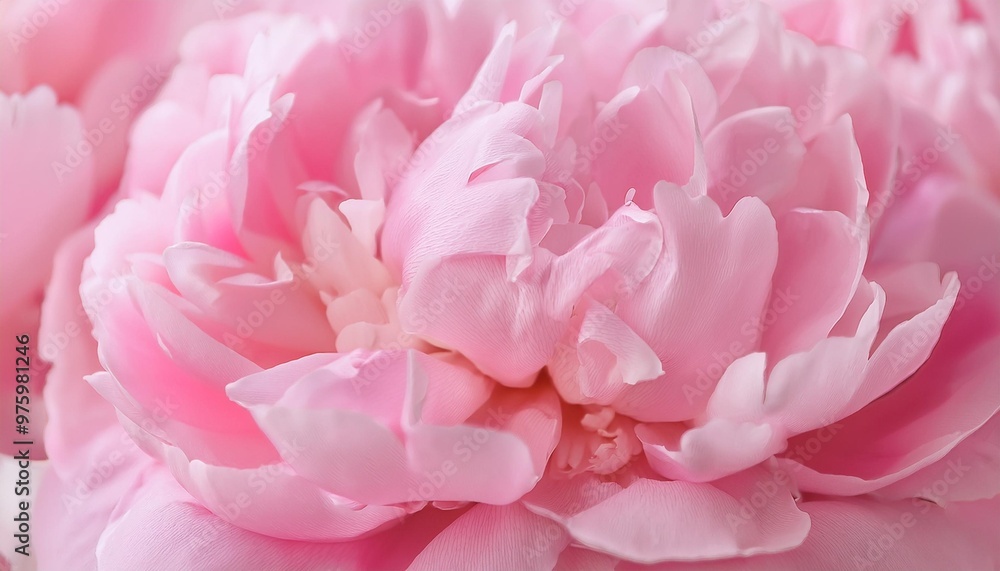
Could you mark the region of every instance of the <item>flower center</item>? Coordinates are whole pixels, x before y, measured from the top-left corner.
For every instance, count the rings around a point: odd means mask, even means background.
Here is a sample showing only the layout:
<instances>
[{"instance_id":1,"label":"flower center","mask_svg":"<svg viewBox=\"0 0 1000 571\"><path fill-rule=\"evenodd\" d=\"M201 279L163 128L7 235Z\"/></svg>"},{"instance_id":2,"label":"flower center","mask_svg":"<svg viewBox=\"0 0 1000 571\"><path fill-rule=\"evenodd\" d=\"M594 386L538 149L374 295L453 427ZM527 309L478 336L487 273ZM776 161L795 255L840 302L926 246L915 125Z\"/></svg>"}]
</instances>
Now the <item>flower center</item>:
<instances>
[{"instance_id":1,"label":"flower center","mask_svg":"<svg viewBox=\"0 0 1000 571\"><path fill-rule=\"evenodd\" d=\"M564 420L562 437L553 454L552 459L556 468L570 477L588 471L603 475L614 473L628 464L632 458L642 452L642 444L634 433L635 421L625 416L617 415L614 410L608 407L595 405L564 405Z\"/></svg>"}]
</instances>

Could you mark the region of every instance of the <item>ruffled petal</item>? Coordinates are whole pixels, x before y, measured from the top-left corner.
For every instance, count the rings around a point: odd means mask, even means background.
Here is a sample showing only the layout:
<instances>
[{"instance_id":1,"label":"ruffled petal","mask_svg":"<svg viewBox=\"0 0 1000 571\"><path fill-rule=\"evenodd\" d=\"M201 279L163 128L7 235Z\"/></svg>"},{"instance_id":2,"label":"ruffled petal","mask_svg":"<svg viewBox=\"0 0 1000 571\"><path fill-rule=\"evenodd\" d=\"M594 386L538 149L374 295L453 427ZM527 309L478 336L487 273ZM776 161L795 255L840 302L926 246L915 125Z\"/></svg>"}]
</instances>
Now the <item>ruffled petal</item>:
<instances>
[{"instance_id":1,"label":"ruffled petal","mask_svg":"<svg viewBox=\"0 0 1000 571\"><path fill-rule=\"evenodd\" d=\"M358 352L342 355L316 355L241 379L229 388L230 397L247 407L274 443L300 442L310 452L286 460L297 472L335 494L368 504L438 501L476 501L499 504L515 501L537 482L557 439L560 418L557 400L551 390L541 389L490 396L493 388L489 381L463 366L413 352Z\"/></svg>"},{"instance_id":2,"label":"ruffled petal","mask_svg":"<svg viewBox=\"0 0 1000 571\"><path fill-rule=\"evenodd\" d=\"M809 532L809 516L799 510L793 500L788 474L759 468L708 484L662 481L640 477L622 485L612 482L600 482L595 476L586 474L570 480L546 480L524 499L531 510L561 522L576 541L588 547L620 558L642 563L714 559L784 551L800 545Z\"/></svg>"}]
</instances>

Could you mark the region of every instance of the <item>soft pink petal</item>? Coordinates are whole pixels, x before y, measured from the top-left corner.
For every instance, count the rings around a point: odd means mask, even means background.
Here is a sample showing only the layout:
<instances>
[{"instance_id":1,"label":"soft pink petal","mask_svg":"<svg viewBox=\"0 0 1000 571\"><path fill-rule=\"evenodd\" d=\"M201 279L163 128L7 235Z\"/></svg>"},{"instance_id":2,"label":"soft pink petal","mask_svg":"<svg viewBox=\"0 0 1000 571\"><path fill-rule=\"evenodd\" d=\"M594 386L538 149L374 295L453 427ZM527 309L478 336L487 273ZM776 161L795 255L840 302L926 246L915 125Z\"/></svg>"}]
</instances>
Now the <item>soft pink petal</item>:
<instances>
[{"instance_id":1,"label":"soft pink petal","mask_svg":"<svg viewBox=\"0 0 1000 571\"><path fill-rule=\"evenodd\" d=\"M807 350L826 337L843 314L852 298L860 278L865 259L867 243L857 232L852 232L854 222L837 212L793 210L778 219L779 256L774 276L772 296L769 305L766 326L762 326L762 349L768 353L769 361L776 362L795 352Z\"/></svg>"},{"instance_id":2,"label":"soft pink petal","mask_svg":"<svg viewBox=\"0 0 1000 571\"><path fill-rule=\"evenodd\" d=\"M33 539L37 544L38 569L67 569L96 570L98 541L117 505L141 486L143 473L152 465L152 460L144 454L119 426L113 425L93 435L87 443L76 450L73 458L61 457L60 471L49 470L39 484L38 500L33 513Z\"/></svg>"},{"instance_id":3,"label":"soft pink petal","mask_svg":"<svg viewBox=\"0 0 1000 571\"><path fill-rule=\"evenodd\" d=\"M727 214L739 199L748 196L755 196L766 202L791 190L806 151L805 147L794 130L795 120L790 109L776 107L766 107L749 110L732 116L721 122L710 131L705 140L705 153L711 184L708 192Z\"/></svg>"},{"instance_id":4,"label":"soft pink petal","mask_svg":"<svg viewBox=\"0 0 1000 571\"><path fill-rule=\"evenodd\" d=\"M617 571L798 571L842 571L846 569L903 569L917 571L939 571L943 569L994 569L1000 562L1000 552L997 548L997 540L1000 536L996 515L998 500L954 506L944 509L920 500L886 503L864 498L849 498L840 500L820 499L799 504L813 524L802 546L784 553L683 565L671 564L648 567L625 563L617 567Z\"/></svg>"},{"instance_id":5,"label":"soft pink petal","mask_svg":"<svg viewBox=\"0 0 1000 571\"><path fill-rule=\"evenodd\" d=\"M624 487L612 482L600 484L589 475L576 477L581 483L558 481L544 482L524 500L529 508L563 523L575 540L591 548L632 561L648 563L730 557L782 551L796 547L804 540L809 530L809 517L797 508L791 493L787 474L770 472L762 468L749 471L709 484L659 481L639 477Z\"/></svg>"},{"instance_id":6,"label":"soft pink petal","mask_svg":"<svg viewBox=\"0 0 1000 571\"><path fill-rule=\"evenodd\" d=\"M350 540L392 527L402 521L408 511L398 506L367 506L330 494L295 472L286 461L310 452L299 440L284 443L279 452L282 458L278 462L246 468L237 468L208 464L199 460L191 460L178 448L170 446L154 438L130 421L125 420L126 429L142 448L162 459L177 482L203 506L224 520L244 529L275 538L321 542Z\"/></svg>"},{"instance_id":7,"label":"soft pink petal","mask_svg":"<svg viewBox=\"0 0 1000 571\"><path fill-rule=\"evenodd\" d=\"M631 187L637 190L636 203L645 209L653 205L653 187L662 180L684 186L691 178L695 170L696 129L690 96L681 80L673 75L668 75L661 86L636 86L626 88L603 108L595 123L599 144L593 144L593 176L608 203L617 203Z\"/></svg>"},{"instance_id":8,"label":"soft pink petal","mask_svg":"<svg viewBox=\"0 0 1000 571\"><path fill-rule=\"evenodd\" d=\"M40 87L24 95L0 95L0 170L3 174L2 197L4 206L0 211L0 222L4 235L0 243L0 263L9 270L3 273L3 300L0 304L0 312L5 313L28 301L29 297L42 289L51 271L50 263L61 241L85 221L93 194L93 157L87 150L93 147L84 137L84 129L81 118L75 109L57 104L55 93L49 87ZM72 150L80 145L84 152Z\"/></svg>"},{"instance_id":9,"label":"soft pink petal","mask_svg":"<svg viewBox=\"0 0 1000 571\"><path fill-rule=\"evenodd\" d=\"M403 328L440 346L458 350L489 376L509 386L526 386L532 383L536 374L553 355L558 341L568 326L573 306L583 292L600 282L612 290L631 291L648 273L662 246L660 225L650 214L633 207L620 209L606 225L590 234L562 256L554 257L546 251L539 251L535 261L513 280L509 278L507 261L500 257L456 257L448 258L418 274L400 301L399 312Z\"/></svg>"},{"instance_id":10,"label":"soft pink petal","mask_svg":"<svg viewBox=\"0 0 1000 571\"><path fill-rule=\"evenodd\" d=\"M549 519L536 515L518 503L504 506L477 505L463 514L433 540L428 545L406 570L411 571L433 571L458 565L471 569L516 569L528 571L543 571L552 569L561 552L570 542L570 538L563 527Z\"/></svg>"},{"instance_id":11,"label":"soft pink petal","mask_svg":"<svg viewBox=\"0 0 1000 571\"><path fill-rule=\"evenodd\" d=\"M743 199L726 218L708 197L691 198L679 189L663 185L656 192L657 212L665 231L665 247L660 258L654 262L650 276L634 294L618 303L616 312L657 354L663 364L664 377L628 388L627 395L616 404L621 412L645 421L668 421L692 418L703 408L717 380L731 360L755 350L760 333L752 326L760 317L770 291L771 277L778 256L774 223L765 206L756 198Z\"/></svg>"},{"instance_id":12,"label":"soft pink petal","mask_svg":"<svg viewBox=\"0 0 1000 571\"><path fill-rule=\"evenodd\" d=\"M860 222L869 198L863 171L862 160L855 137L852 119L849 115L844 115L808 144L807 151L793 187L798 190L775 200L770 204L776 216L792 208L806 208L840 212L851 221Z\"/></svg>"},{"instance_id":13,"label":"soft pink petal","mask_svg":"<svg viewBox=\"0 0 1000 571\"><path fill-rule=\"evenodd\" d=\"M501 395L486 401L492 389L483 378L464 367L417 353L396 352L358 353L340 355L318 355L239 380L229 388L230 397L248 407L274 443L301 442L311 453L285 459L297 472L334 493L362 502L381 504L437 500L506 503L517 499L538 480L559 431L559 408L551 391L536 390L515 396L514 402Z\"/></svg>"},{"instance_id":14,"label":"soft pink petal","mask_svg":"<svg viewBox=\"0 0 1000 571\"><path fill-rule=\"evenodd\" d=\"M638 425L635 432L642 441L647 460L653 469L667 478L692 482L705 482L715 480L756 465L785 448L784 432L765 423L737 422L726 419L712 419L705 424L677 434L678 430L671 425Z\"/></svg>"},{"instance_id":15,"label":"soft pink petal","mask_svg":"<svg viewBox=\"0 0 1000 571\"><path fill-rule=\"evenodd\" d=\"M96 310L95 303L84 305L80 297L79 288L84 260L93 248L93 227L80 230L66 241L55 259L52 279L47 290L38 339L38 356L54 364L45 377L45 405L50 414L45 433L46 449L54 470L62 475L74 465L81 462L80 453L86 449L85 445L102 431L117 423L113 408L84 380L86 376L101 370L101 365L97 357L97 345L90 332L92 326L87 314Z\"/></svg>"},{"instance_id":16,"label":"soft pink petal","mask_svg":"<svg viewBox=\"0 0 1000 571\"><path fill-rule=\"evenodd\" d=\"M453 520L453 513L431 510L414 518L411 523L367 540L339 543L300 542L270 538L233 526L203 508L167 475L161 472L150 475L140 490L124 500L113 515L98 544L97 559L101 568L122 569L159 568L178 571L199 568L267 568L317 571L333 568L355 571L375 569L404 569L423 548Z\"/></svg>"},{"instance_id":17,"label":"soft pink petal","mask_svg":"<svg viewBox=\"0 0 1000 571\"><path fill-rule=\"evenodd\" d=\"M920 497L940 503L985 500L1000 496L1000 415L994 415L990 420L963 440L938 461L893 484L878 491L879 495L890 499Z\"/></svg>"},{"instance_id":18,"label":"soft pink petal","mask_svg":"<svg viewBox=\"0 0 1000 571\"><path fill-rule=\"evenodd\" d=\"M819 451L794 454L792 460L805 466L798 470L797 479L804 490L849 495L870 492L897 481L937 461L1000 410L1000 397L995 386L1000 340L994 338L969 348L966 340L947 335L947 330L929 361L903 385L838 424L835 436L825 438ZM806 433L790 441L790 450L800 447L814 435Z\"/></svg>"}]
</instances>

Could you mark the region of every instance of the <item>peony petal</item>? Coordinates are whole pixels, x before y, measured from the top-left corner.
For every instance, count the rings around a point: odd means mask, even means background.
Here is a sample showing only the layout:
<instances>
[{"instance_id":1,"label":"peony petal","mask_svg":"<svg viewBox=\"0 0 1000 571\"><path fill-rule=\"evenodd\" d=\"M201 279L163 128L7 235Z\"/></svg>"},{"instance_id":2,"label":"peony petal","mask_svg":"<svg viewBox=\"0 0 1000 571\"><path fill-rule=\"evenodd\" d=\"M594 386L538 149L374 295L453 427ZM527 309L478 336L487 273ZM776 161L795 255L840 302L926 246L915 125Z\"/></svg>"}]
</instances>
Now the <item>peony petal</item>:
<instances>
[{"instance_id":1,"label":"peony petal","mask_svg":"<svg viewBox=\"0 0 1000 571\"><path fill-rule=\"evenodd\" d=\"M154 462L143 453L121 428L115 423L95 433L84 445L75 450L73 457L61 457L60 471L49 470L41 480L33 513L33 538L37 544L37 563L40 569L79 569L94 570L98 569L96 554L99 539L113 512L123 499L127 500L142 484L142 477Z\"/></svg>"},{"instance_id":2,"label":"peony petal","mask_svg":"<svg viewBox=\"0 0 1000 571\"><path fill-rule=\"evenodd\" d=\"M855 223L861 223L869 197L865 181L861 155L855 137L851 116L843 115L825 131L809 143L798 177L794 184L797 191L772 201L771 206L776 217L793 208L804 208L839 212Z\"/></svg>"},{"instance_id":3,"label":"peony petal","mask_svg":"<svg viewBox=\"0 0 1000 571\"><path fill-rule=\"evenodd\" d=\"M709 197L692 198L680 190L664 185L656 189L657 211L665 232L665 246L649 277L634 294L617 304L616 314L636 332L659 355L665 374L659 379L634 385L616 405L620 411L643 421L671 421L691 419L702 410L716 381L731 361L755 349L759 336L753 325L760 318L769 292L777 251L774 223L765 206L756 198L743 199L725 218ZM730 295L739 289L741 296Z\"/></svg>"},{"instance_id":4,"label":"peony petal","mask_svg":"<svg viewBox=\"0 0 1000 571\"><path fill-rule=\"evenodd\" d=\"M768 378L763 413L775 424L794 434L820 427L844 416L844 410L862 378L877 332L885 301L884 293L878 288L874 299L858 324L856 334L850 337L830 337L821 341L808 351L792 355L776 363ZM800 381L804 378L809 378L808 384ZM860 287L879 287L864 284Z\"/></svg>"},{"instance_id":5,"label":"peony petal","mask_svg":"<svg viewBox=\"0 0 1000 571\"><path fill-rule=\"evenodd\" d=\"M1000 415L994 415L990 420L963 440L938 461L893 484L878 491L878 496L893 499L900 499L918 497L928 499L940 504L947 502L964 502L990 499L1000 495Z\"/></svg>"},{"instance_id":6,"label":"peony petal","mask_svg":"<svg viewBox=\"0 0 1000 571\"><path fill-rule=\"evenodd\" d=\"M466 512L428 544L427 548L415 559L407 571L433 571L445 568L453 568L459 560L462 568L488 570L518 569L528 571L542 571L552 569L561 551L569 544L570 539L564 528L552 521L534 514L518 503L504 506L476 505Z\"/></svg>"},{"instance_id":7,"label":"peony petal","mask_svg":"<svg viewBox=\"0 0 1000 571\"><path fill-rule=\"evenodd\" d=\"M544 251L539 252L536 261L513 280L509 278L507 260L497 257L450 257L418 274L400 301L399 317L405 331L414 333L438 346L459 351L485 373L505 385L516 387L530 386L538 372L550 359L560 338L568 326L573 306L582 293L603 279L620 293L630 291L649 274L650 260L656 258L662 246L660 225L650 214L633 207L619 210L606 225L590 234L562 256L554 257Z\"/></svg>"},{"instance_id":8,"label":"peony petal","mask_svg":"<svg viewBox=\"0 0 1000 571\"><path fill-rule=\"evenodd\" d=\"M166 249L163 254L164 266L173 284L184 298L204 312L205 318L214 322L224 331L223 340L231 349L242 349L245 344L255 342L283 347L299 351L318 350L330 347L335 343L335 337L325 318L322 305L300 276L285 276L275 279L259 274L251 264L237 256L199 243L183 242Z\"/></svg>"},{"instance_id":9,"label":"peony petal","mask_svg":"<svg viewBox=\"0 0 1000 571\"><path fill-rule=\"evenodd\" d=\"M679 439L668 430L658 429L657 425L637 425L636 431L651 467L664 477L691 482L708 482L727 476L756 465L784 449L785 439L782 431L764 423L736 422L726 419L713 419L702 425L683 432Z\"/></svg>"},{"instance_id":10,"label":"peony petal","mask_svg":"<svg viewBox=\"0 0 1000 571\"><path fill-rule=\"evenodd\" d=\"M533 179L544 172L544 160L541 153L527 137L538 129L540 118L537 109L518 103L501 106L485 106L456 118L439 129L440 135L432 135L416 153L424 153L426 164L394 190L394 199L389 203L383 238L384 259L392 269L402 275L404 291L422 266L435 263L445 256L462 254L509 255L519 257L522 266L531 254L526 218L539 196L538 183Z\"/></svg>"},{"instance_id":11,"label":"peony petal","mask_svg":"<svg viewBox=\"0 0 1000 571\"><path fill-rule=\"evenodd\" d=\"M919 274L923 268L910 266L890 276L879 276L888 289L886 312L883 316L882 331L893 322L886 323L888 317L894 321L899 319L899 305L916 302L917 306L915 311L907 307L902 315L903 321L891 328L871 354L861 384L853 388L853 396L844 414L852 413L886 393L904 381L924 364L939 340L942 328L950 316L959 292L960 283L954 272L941 279L937 268L929 268L934 275ZM917 293L917 288L926 288L931 291Z\"/></svg>"},{"instance_id":12,"label":"peony petal","mask_svg":"<svg viewBox=\"0 0 1000 571\"><path fill-rule=\"evenodd\" d=\"M580 318L574 322L569 336L556 348L556 356L548 366L548 371L561 396L569 402L585 404L612 404L627 386L658 378L664 373L659 359L652 349L607 307L589 298L577 305L576 311Z\"/></svg>"},{"instance_id":13,"label":"peony petal","mask_svg":"<svg viewBox=\"0 0 1000 571\"><path fill-rule=\"evenodd\" d=\"M998 504L997 500L975 504L957 505L946 510L922 501L883 503L865 498L848 498L836 500L822 499L800 503L801 508L811 520L813 526L801 547L778 554L683 565L667 564L650 568L627 563L618 566L615 571L797 571L805 569L812 571L842 571L846 569L903 569L917 571L938 571L942 569L993 569L1000 561L996 540L1000 532L995 515Z\"/></svg>"},{"instance_id":14,"label":"peony petal","mask_svg":"<svg viewBox=\"0 0 1000 571\"><path fill-rule=\"evenodd\" d=\"M86 449L86 444L104 430L118 423L113 409L83 378L102 369L97 356L97 345L90 333L91 324L86 316L96 310L92 304L83 305L80 295L80 281L84 260L94 247L93 226L80 230L65 242L55 259L52 279L47 289L38 339L39 357L54 364L45 377L44 397L49 419L45 429L45 447L53 469L64 477L73 465L83 462L80 453Z\"/></svg>"},{"instance_id":15,"label":"peony petal","mask_svg":"<svg viewBox=\"0 0 1000 571\"><path fill-rule=\"evenodd\" d=\"M849 495L871 492L899 480L939 460L967 436L978 429L1000 410L1000 397L994 388L1000 347L1000 338L994 338L970 348L966 339L947 335L948 326L931 358L907 382L850 417L839 422L834 437L827 436L818 451L795 455L791 461L805 465L798 472L797 479L804 490ZM800 446L815 435L806 433L790 441L790 449Z\"/></svg>"},{"instance_id":16,"label":"peony petal","mask_svg":"<svg viewBox=\"0 0 1000 571\"><path fill-rule=\"evenodd\" d=\"M710 131L705 139L705 155L711 184L708 192L726 214L742 197L755 196L767 203L791 190L806 152L805 147L793 128L795 120L790 109L777 107L765 107L745 111L732 116L721 122Z\"/></svg>"},{"instance_id":17,"label":"peony petal","mask_svg":"<svg viewBox=\"0 0 1000 571\"><path fill-rule=\"evenodd\" d=\"M233 526L203 508L167 475L160 472L151 475L139 491L122 502L101 537L96 551L100 568L125 569L160 568L174 570L198 568L273 568L317 571L333 567L351 571L405 568L454 517L451 513L432 510L418 516L410 523L370 539L340 543L300 542L270 538ZM162 555L168 551L173 554L166 561ZM224 550L217 549L219 545L227 546Z\"/></svg>"},{"instance_id":18,"label":"peony petal","mask_svg":"<svg viewBox=\"0 0 1000 571\"><path fill-rule=\"evenodd\" d=\"M3 296L0 312L6 314L25 302L43 288L51 270L49 262L54 256L61 240L84 222L89 211L91 199L95 193L92 180L94 168L92 153L75 150L79 146L92 150L92 144L86 140L81 118L75 109L57 104L55 93L49 87L39 87L24 95L0 95L0 166L4 179L2 199L5 205L0 212L0 222L4 235L0 245L0 263L6 268L18 268L3 273Z\"/></svg>"},{"instance_id":19,"label":"peony petal","mask_svg":"<svg viewBox=\"0 0 1000 571\"><path fill-rule=\"evenodd\" d=\"M593 163L592 173L606 200L611 204L619 203L630 188L638 190L635 201L640 207L649 208L653 203L653 188L659 181L666 181L681 185L688 183L694 173L697 131L690 96L680 79L671 74L660 89L652 86L626 88L607 104L595 121L594 132L598 138L590 145L592 157L584 157Z\"/></svg>"},{"instance_id":20,"label":"peony petal","mask_svg":"<svg viewBox=\"0 0 1000 571\"><path fill-rule=\"evenodd\" d=\"M559 434L559 410L552 391L537 390L514 397L513 402L501 395L486 401L492 387L481 377L462 366L414 352L357 352L347 355L318 355L242 379L228 388L231 397L248 408L275 444L300 441L309 453L285 460L300 474L337 495L370 504L430 501L477 501L500 504L514 501L536 483ZM298 377L311 366L321 367Z\"/></svg>"},{"instance_id":21,"label":"peony petal","mask_svg":"<svg viewBox=\"0 0 1000 571\"><path fill-rule=\"evenodd\" d=\"M380 261L362 243L340 216L329 207L323 200L316 198L309 203L302 241L308 263L315 264L315 281L332 293L343 295L359 289L366 289L379 294L390 285L391 281L387 271Z\"/></svg>"},{"instance_id":22,"label":"peony petal","mask_svg":"<svg viewBox=\"0 0 1000 571\"><path fill-rule=\"evenodd\" d=\"M111 291L108 304L96 313L95 334L102 363L110 373L101 372L88 378L96 390L124 414L145 430L182 448L194 458L245 466L276 457L276 453L246 411L232 404L224 393L225 383L260 369L204 333L151 287L132 277L124 280L119 292Z\"/></svg>"},{"instance_id":23,"label":"peony petal","mask_svg":"<svg viewBox=\"0 0 1000 571\"><path fill-rule=\"evenodd\" d=\"M574 478L592 483L582 485L555 480L542 484L526 498L526 505L533 511L552 517L564 525L576 541L590 548L631 561L646 563L722 558L783 551L799 546L809 532L809 517L797 508L791 494L787 473L773 473L760 467L710 484L670 482L639 478L624 487L611 483L600 484L591 474Z\"/></svg>"},{"instance_id":24,"label":"peony petal","mask_svg":"<svg viewBox=\"0 0 1000 571\"><path fill-rule=\"evenodd\" d=\"M325 491L296 473L286 462L308 452L298 440L285 443L279 450L282 459L275 463L246 468L235 468L210 464L197 460L191 460L179 449L156 439L126 418L126 429L143 449L162 459L173 476L201 505L226 521L247 530L274 538L321 542L350 540L392 527L401 522L408 513L403 508L392 506L363 506Z\"/></svg>"},{"instance_id":25,"label":"peony petal","mask_svg":"<svg viewBox=\"0 0 1000 571\"><path fill-rule=\"evenodd\" d=\"M777 222L779 247L778 261L774 276L772 295L768 311L774 315L765 315L767 325L763 327L761 345L771 362L775 363L794 353L807 350L829 335L833 327L843 315L858 285L865 260L867 244L856 232L852 232L853 222L839 213L801 210L796 209L786 213Z\"/></svg>"}]
</instances>

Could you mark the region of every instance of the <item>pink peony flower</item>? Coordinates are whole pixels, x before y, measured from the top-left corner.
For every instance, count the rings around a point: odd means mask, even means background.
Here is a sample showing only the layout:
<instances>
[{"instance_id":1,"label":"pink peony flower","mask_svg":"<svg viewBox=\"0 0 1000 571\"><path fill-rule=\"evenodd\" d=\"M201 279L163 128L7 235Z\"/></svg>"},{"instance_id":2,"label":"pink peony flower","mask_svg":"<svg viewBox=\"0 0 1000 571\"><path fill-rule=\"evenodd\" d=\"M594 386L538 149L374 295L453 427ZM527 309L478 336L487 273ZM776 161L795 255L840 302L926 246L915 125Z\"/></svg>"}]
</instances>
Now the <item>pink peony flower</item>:
<instances>
[{"instance_id":1,"label":"pink peony flower","mask_svg":"<svg viewBox=\"0 0 1000 571\"><path fill-rule=\"evenodd\" d=\"M119 183L126 153L126 137L132 121L151 100L169 74L181 36L194 24L215 14L209 6L155 0L139 3L117 1L73 2L66 0L16 0L0 5L0 30L5 40L0 47L0 171L3 175L3 207L0 211L0 261L3 265L0 331L10 343L19 335L28 335L32 352L30 393L32 456L36 461L46 458L41 435L47 419L42 393L46 376L61 376L62 363L49 372L48 362L68 345L68 339L89 333L90 323L81 307L69 320L52 325L43 344L38 343L41 304L52 273L53 259L58 248L76 232L92 235L93 225L107 207ZM3 426L2 454L14 456L25 437L17 433L13 420ZM0 372L0 395L14 407L17 374L12 366ZM17 463L6 458L1 471L13 490L18 472ZM4 527L2 553L13 553L13 545L8 545L15 528ZM50 299L49 304L72 303L71 299ZM220 18L236 8L221 11Z\"/></svg>"},{"instance_id":2,"label":"pink peony flower","mask_svg":"<svg viewBox=\"0 0 1000 571\"><path fill-rule=\"evenodd\" d=\"M0 79L0 90L6 93L25 92L44 84L56 93L60 101L72 104L78 108L84 123L84 132L76 140L61 147L59 156L53 158L56 173L76 170L81 162L93 162L95 191L92 209L97 211L117 187L125 154L127 136L131 123L152 99L169 74L177 56L177 47L185 33L196 23L237 13L237 8L216 7L210 2L172 2L168 0L146 0L139 2L124 0L12 0L0 8L0 30L5 40L0 46L0 66L5 70Z\"/></svg>"},{"instance_id":3,"label":"pink peony flower","mask_svg":"<svg viewBox=\"0 0 1000 571\"><path fill-rule=\"evenodd\" d=\"M52 90L40 86L24 95L0 95L0 169L4 178L3 206L0 211L0 263L3 267L3 296L0 300L0 331L9 342L24 332L34 335L38 329L41 295L51 271L50 262L66 234L56 229L72 229L85 222L93 190L92 184L93 162L88 160L64 176L57 176L50 166L65 146L76 140L83 131L81 118L75 109L58 105ZM6 366L0 376L0 392L9 403L14 401L17 370ZM18 439L15 422L8 422L3 427L2 452L13 455L16 446L11 443ZM44 378L44 368L36 358L34 363L28 362L33 376ZM44 422L44 409L34 419L39 426Z\"/></svg>"},{"instance_id":4,"label":"pink peony flower","mask_svg":"<svg viewBox=\"0 0 1000 571\"><path fill-rule=\"evenodd\" d=\"M852 2L826 3L831 7L828 16L822 22L816 18L816 2L792 0L773 2L784 7L789 26L825 43L831 42L859 49L885 73L888 83L905 106L917 107L959 136L975 163L969 167L985 180L980 183L996 192L999 187L1000 171L995 160L995 150L1000 141L1000 23L1000 4L989 0L955 0L928 2L919 0L881 1L864 5Z\"/></svg>"},{"instance_id":5,"label":"pink peony flower","mask_svg":"<svg viewBox=\"0 0 1000 571\"><path fill-rule=\"evenodd\" d=\"M886 83L882 71L931 83L942 73L962 78L961 92L990 108L991 84L956 64L897 60L893 50L852 43L849 32L872 24L850 3L677 0L666 9L644 2L414 1L325 4L302 0L202 25L184 36L177 66L133 126L113 213L61 243L42 314L43 343L73 323L94 332L69 338L48 372L46 446L51 462L33 512L38 569L899 569L1000 569L1000 389L1000 195L975 122L957 107L935 106L947 90ZM995 43L966 55L991 72ZM66 118L45 141L80 126ZM54 107L50 92L31 96Z\"/></svg>"},{"instance_id":6,"label":"pink peony flower","mask_svg":"<svg viewBox=\"0 0 1000 571\"><path fill-rule=\"evenodd\" d=\"M119 184L127 146L125 140L132 121L152 99L169 74L180 38L190 26L214 13L190 3L178 4L156 0L139 4L114 0L86 3L63 0L17 0L0 6L0 29L6 41L0 46L0 138L2 169L5 177L0 258L5 268L17 268L4 274L0 313L6 340L24 332L34 338L38 330L40 305L58 246L71 235L99 215ZM12 396L15 382L13 370L2 371L3 395ZM50 360L66 343L54 339L52 344L41 348L40 357ZM13 454L14 425L5 426L4 452ZM68 331L50 332L64 338L88 329L67 323ZM47 368L36 362L32 370L39 389ZM40 430L44 416L35 416Z\"/></svg>"}]
</instances>

